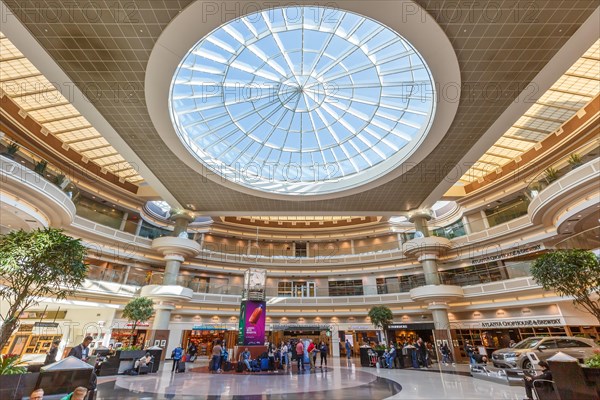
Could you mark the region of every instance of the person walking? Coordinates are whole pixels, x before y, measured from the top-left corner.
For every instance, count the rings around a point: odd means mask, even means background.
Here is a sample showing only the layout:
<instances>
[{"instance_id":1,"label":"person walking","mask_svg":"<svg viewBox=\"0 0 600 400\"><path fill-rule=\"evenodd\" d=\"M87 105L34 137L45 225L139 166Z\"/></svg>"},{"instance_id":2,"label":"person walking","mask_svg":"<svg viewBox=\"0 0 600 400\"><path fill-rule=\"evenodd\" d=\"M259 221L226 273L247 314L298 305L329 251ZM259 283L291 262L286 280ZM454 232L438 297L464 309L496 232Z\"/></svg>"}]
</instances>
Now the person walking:
<instances>
[{"instance_id":1,"label":"person walking","mask_svg":"<svg viewBox=\"0 0 600 400\"><path fill-rule=\"evenodd\" d=\"M58 351L58 347L60 343L60 339L57 339L52 342L51 346L46 355L46 357L43 366L48 365L53 363L56 362L57 353Z\"/></svg>"},{"instance_id":2,"label":"person walking","mask_svg":"<svg viewBox=\"0 0 600 400\"><path fill-rule=\"evenodd\" d=\"M190 357L189 361L192 362L194 362L197 356L198 351L196 345L192 342L191 341L188 347L187 352L187 353Z\"/></svg>"},{"instance_id":3,"label":"person walking","mask_svg":"<svg viewBox=\"0 0 600 400\"><path fill-rule=\"evenodd\" d=\"M173 361L172 369L172 373L177 371L178 366L183 356L183 348L179 344L172 352L171 357Z\"/></svg>"},{"instance_id":4,"label":"person walking","mask_svg":"<svg viewBox=\"0 0 600 400\"><path fill-rule=\"evenodd\" d=\"M474 348L470 343L469 340L466 340L465 347L465 352L469 358L470 362L471 365L475 365L476 363L474 356L475 349Z\"/></svg>"},{"instance_id":5,"label":"person walking","mask_svg":"<svg viewBox=\"0 0 600 400\"><path fill-rule=\"evenodd\" d=\"M325 364L325 369L327 369L327 361L328 347L322 340L319 346L320 358L320 368L323 368L323 361Z\"/></svg>"},{"instance_id":6,"label":"person walking","mask_svg":"<svg viewBox=\"0 0 600 400\"><path fill-rule=\"evenodd\" d=\"M93 339L91 336L86 336L83 341L82 343L77 346L72 348L69 353L68 356L72 356L77 358L83 361L87 361L88 357L89 350L89 346Z\"/></svg>"},{"instance_id":7,"label":"person walking","mask_svg":"<svg viewBox=\"0 0 600 400\"><path fill-rule=\"evenodd\" d=\"M350 360L351 359L352 351L351 345L348 339L346 339L345 345L346 355L348 360Z\"/></svg>"},{"instance_id":8,"label":"person walking","mask_svg":"<svg viewBox=\"0 0 600 400\"><path fill-rule=\"evenodd\" d=\"M304 346L301 339L297 342L296 349L297 361L298 371L299 373L304 371Z\"/></svg>"}]
</instances>

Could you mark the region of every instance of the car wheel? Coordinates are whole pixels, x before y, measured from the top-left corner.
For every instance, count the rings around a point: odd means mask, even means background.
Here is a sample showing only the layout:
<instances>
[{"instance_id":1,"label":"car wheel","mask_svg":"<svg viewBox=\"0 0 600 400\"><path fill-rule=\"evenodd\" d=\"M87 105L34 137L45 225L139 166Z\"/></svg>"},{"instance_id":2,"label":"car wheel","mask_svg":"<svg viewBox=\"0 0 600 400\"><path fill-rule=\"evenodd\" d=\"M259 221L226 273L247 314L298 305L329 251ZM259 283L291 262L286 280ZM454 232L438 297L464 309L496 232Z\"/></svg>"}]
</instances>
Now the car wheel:
<instances>
[{"instance_id":1,"label":"car wheel","mask_svg":"<svg viewBox=\"0 0 600 400\"><path fill-rule=\"evenodd\" d=\"M530 370L532 369L532 365L529 359L527 359L523 362L522 369L525 370Z\"/></svg>"}]
</instances>

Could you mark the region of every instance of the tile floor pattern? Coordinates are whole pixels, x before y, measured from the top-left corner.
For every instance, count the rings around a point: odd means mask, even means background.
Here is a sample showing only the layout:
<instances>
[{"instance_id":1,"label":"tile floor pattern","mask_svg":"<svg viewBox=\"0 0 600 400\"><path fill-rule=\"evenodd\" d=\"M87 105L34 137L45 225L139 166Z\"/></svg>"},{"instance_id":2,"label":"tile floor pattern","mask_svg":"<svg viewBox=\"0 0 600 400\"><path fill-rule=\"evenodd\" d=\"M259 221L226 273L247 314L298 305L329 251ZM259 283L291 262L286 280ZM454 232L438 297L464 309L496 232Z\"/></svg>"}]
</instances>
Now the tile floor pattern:
<instances>
[{"instance_id":1,"label":"tile floor pattern","mask_svg":"<svg viewBox=\"0 0 600 400\"><path fill-rule=\"evenodd\" d=\"M269 375L235 374L208 374L188 371L184 374L171 374L169 361L166 368L155 374L140 376L103 377L98 379L98 400L160 399L255 400L302 400L306 399L315 400L393 399L418 400L424 399L439 400L494 400L498 399L515 400L525 398L523 387L513 387L477 380L467 375L468 366L447 367L436 366L428 370L361 368L355 359L349 366L344 359L333 359L333 367L323 371L317 369L317 373L292 374L276 373ZM198 361L193 366L199 366L207 363Z\"/></svg>"}]
</instances>

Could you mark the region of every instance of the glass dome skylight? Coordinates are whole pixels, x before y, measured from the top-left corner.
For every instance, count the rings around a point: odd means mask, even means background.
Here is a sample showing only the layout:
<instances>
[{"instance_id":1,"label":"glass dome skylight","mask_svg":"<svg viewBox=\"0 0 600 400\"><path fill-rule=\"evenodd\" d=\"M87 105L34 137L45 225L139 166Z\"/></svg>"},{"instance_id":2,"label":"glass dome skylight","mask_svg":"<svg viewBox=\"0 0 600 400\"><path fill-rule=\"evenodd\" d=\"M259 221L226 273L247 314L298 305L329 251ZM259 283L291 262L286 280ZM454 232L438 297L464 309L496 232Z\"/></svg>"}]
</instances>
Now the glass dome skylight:
<instances>
[{"instance_id":1,"label":"glass dome skylight","mask_svg":"<svg viewBox=\"0 0 600 400\"><path fill-rule=\"evenodd\" d=\"M226 23L199 41L184 57L173 77L169 101L171 116L180 139L202 164L215 173L247 187L273 193L314 195L341 191L366 183L394 169L416 149L429 131L435 109L433 81L427 65L411 44L394 31L371 19L344 10L316 7L286 7L250 14Z\"/></svg>"}]
</instances>

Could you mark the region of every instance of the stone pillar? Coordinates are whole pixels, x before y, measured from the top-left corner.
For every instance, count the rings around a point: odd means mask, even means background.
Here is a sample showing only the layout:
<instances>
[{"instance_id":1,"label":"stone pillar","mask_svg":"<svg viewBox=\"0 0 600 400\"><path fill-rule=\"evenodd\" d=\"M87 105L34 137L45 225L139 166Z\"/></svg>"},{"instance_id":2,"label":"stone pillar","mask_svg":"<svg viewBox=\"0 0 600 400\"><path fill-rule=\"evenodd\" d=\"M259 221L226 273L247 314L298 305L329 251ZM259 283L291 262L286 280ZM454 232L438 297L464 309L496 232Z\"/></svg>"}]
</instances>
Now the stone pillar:
<instances>
[{"instance_id":1,"label":"stone pillar","mask_svg":"<svg viewBox=\"0 0 600 400\"><path fill-rule=\"evenodd\" d=\"M415 288L410 291L411 299L416 302L425 302L432 314L436 330L436 338L450 339L448 311L449 307L447 302L462 298L463 294L462 288L458 286L448 285L444 285L439 276L437 260L443 254L451 248L451 243L447 238L431 236L430 237L416 238L410 241L405 244L405 256L410 257L417 258L422 265L425 276L426 285Z\"/></svg>"},{"instance_id":2,"label":"stone pillar","mask_svg":"<svg viewBox=\"0 0 600 400\"><path fill-rule=\"evenodd\" d=\"M365 295L377 295L376 278L377 277L370 275L368 275L363 277L364 296Z\"/></svg>"},{"instance_id":3,"label":"stone pillar","mask_svg":"<svg viewBox=\"0 0 600 400\"><path fill-rule=\"evenodd\" d=\"M168 330L171 313L175 308L177 303L189 301L193 296L193 290L189 288L178 285L177 282L181 265L187 257L192 257L200 253L200 244L193 240L182 237L165 236L153 240L152 244L152 248L163 254L165 262L165 267L163 281L162 285L147 285L141 288L141 295L152 298L155 302L155 314L152 329L154 331L161 331ZM178 225L184 230L183 225Z\"/></svg>"},{"instance_id":4,"label":"stone pillar","mask_svg":"<svg viewBox=\"0 0 600 400\"><path fill-rule=\"evenodd\" d=\"M154 319L152 327L153 330L166 330L169 328L171 312L175 309L175 305L172 303L162 301L155 305L155 312Z\"/></svg>"},{"instance_id":5,"label":"stone pillar","mask_svg":"<svg viewBox=\"0 0 600 400\"><path fill-rule=\"evenodd\" d=\"M184 234L187 239L187 228L190 222L194 221L194 218L191 212L186 210L182 210L172 214L171 218L175 223L173 232L173 236L178 237L182 234Z\"/></svg>"},{"instance_id":6,"label":"stone pillar","mask_svg":"<svg viewBox=\"0 0 600 400\"><path fill-rule=\"evenodd\" d=\"M355 251L355 244L353 239L350 240L351 250L351 254L356 254Z\"/></svg>"},{"instance_id":7,"label":"stone pillar","mask_svg":"<svg viewBox=\"0 0 600 400\"><path fill-rule=\"evenodd\" d=\"M463 216L462 219L462 221L465 231L466 234L469 235L472 233L468 219L466 216Z\"/></svg>"},{"instance_id":8,"label":"stone pillar","mask_svg":"<svg viewBox=\"0 0 600 400\"><path fill-rule=\"evenodd\" d=\"M415 227L415 230L422 233L424 237L429 237L430 234L427 222L431 219L431 214L426 210L419 210L409 215L409 222L414 223Z\"/></svg>"},{"instance_id":9,"label":"stone pillar","mask_svg":"<svg viewBox=\"0 0 600 400\"><path fill-rule=\"evenodd\" d=\"M120 225L119 230L122 231L125 229L126 223L129 215L126 211L123 215Z\"/></svg>"},{"instance_id":10,"label":"stone pillar","mask_svg":"<svg viewBox=\"0 0 600 400\"><path fill-rule=\"evenodd\" d=\"M164 260L166 261L163 280L163 285L177 285L177 278L179 274L180 267L185 259L181 254L174 253L164 254Z\"/></svg>"},{"instance_id":11,"label":"stone pillar","mask_svg":"<svg viewBox=\"0 0 600 400\"><path fill-rule=\"evenodd\" d=\"M143 218L142 220L141 216L136 227L135 234L135 236L139 236L143 223Z\"/></svg>"}]
</instances>

